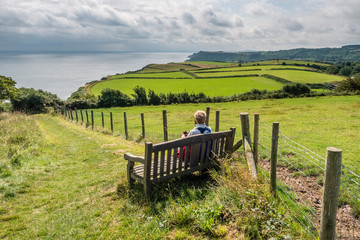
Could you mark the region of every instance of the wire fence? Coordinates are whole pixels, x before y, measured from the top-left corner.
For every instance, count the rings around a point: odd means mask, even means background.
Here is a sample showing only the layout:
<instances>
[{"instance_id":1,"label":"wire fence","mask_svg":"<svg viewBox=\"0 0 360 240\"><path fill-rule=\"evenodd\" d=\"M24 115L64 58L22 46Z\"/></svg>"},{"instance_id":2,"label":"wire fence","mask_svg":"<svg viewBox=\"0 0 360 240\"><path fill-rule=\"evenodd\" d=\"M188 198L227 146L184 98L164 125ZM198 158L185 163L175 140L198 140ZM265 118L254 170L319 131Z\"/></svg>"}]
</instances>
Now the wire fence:
<instances>
[{"instance_id":1,"label":"wire fence","mask_svg":"<svg viewBox=\"0 0 360 240\"><path fill-rule=\"evenodd\" d=\"M288 208L295 221L302 225L304 230L307 230L306 234L310 237L316 237L320 226L320 221L322 201L323 179L326 159L308 148L294 141L280 132L278 140L278 150L277 175L280 180L290 187L290 189L280 188L279 198ZM338 209L337 218L336 235L338 239L360 239L359 230L360 232L359 215L359 193L356 189L360 190L359 186L360 176L342 164L340 196L339 201L340 206ZM269 159L271 148L271 144L272 126L260 120L259 143L259 149L262 159ZM266 160L265 162L265 168L269 168ZM297 195L292 196L289 192L293 192ZM309 227L314 225L314 228Z\"/></svg>"},{"instance_id":2,"label":"wire fence","mask_svg":"<svg viewBox=\"0 0 360 240\"><path fill-rule=\"evenodd\" d=\"M295 221L301 225L305 236L312 239L317 237L320 224L320 220L322 200L323 178L326 159L308 148L294 141L280 132L278 142L278 148L277 177L287 185L279 186L279 200L283 202ZM91 116L91 110L86 110L67 112L64 117L71 121L84 125L88 128L92 127L96 130L126 138L135 141L150 141L154 143L164 142L165 132L169 140L178 139L184 131L188 131L194 127L194 121L192 116L185 115L181 112L172 111L166 112L166 123L165 125L162 111L154 111L143 113L128 113L120 112L110 113L108 109L102 110L93 110L93 122ZM360 211L360 187L360 176L342 164L340 195L339 201L340 205L337 216L337 238L342 239L360 239L360 225L359 221ZM272 127L265 122L260 121L259 142L260 159L268 159L270 155ZM215 114L211 113L208 118L214 131L216 121L219 121L219 131L223 131L240 125L240 117L236 114L223 116L219 115L217 120ZM235 138L241 140L241 132L239 126ZM263 161L265 170L270 168L268 161Z\"/></svg>"}]
</instances>

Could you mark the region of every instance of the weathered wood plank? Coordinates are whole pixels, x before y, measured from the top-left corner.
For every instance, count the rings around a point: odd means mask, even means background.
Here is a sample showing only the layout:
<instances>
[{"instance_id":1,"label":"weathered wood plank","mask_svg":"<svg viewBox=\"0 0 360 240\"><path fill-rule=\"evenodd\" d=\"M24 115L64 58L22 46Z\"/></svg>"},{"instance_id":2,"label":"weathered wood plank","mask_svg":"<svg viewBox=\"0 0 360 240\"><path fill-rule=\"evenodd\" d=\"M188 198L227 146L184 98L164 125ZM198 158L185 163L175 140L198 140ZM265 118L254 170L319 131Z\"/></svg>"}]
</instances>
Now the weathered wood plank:
<instances>
[{"instance_id":1,"label":"weathered wood plank","mask_svg":"<svg viewBox=\"0 0 360 240\"><path fill-rule=\"evenodd\" d=\"M145 161L144 157L140 156L136 156L130 153L125 153L124 155L124 159L129 161L143 163L144 165Z\"/></svg>"},{"instance_id":2,"label":"weathered wood plank","mask_svg":"<svg viewBox=\"0 0 360 240\"><path fill-rule=\"evenodd\" d=\"M170 173L171 156L172 149L168 149L167 151L166 166L166 175L169 175Z\"/></svg>"},{"instance_id":3,"label":"weathered wood plank","mask_svg":"<svg viewBox=\"0 0 360 240\"><path fill-rule=\"evenodd\" d=\"M172 163L172 173L175 173L177 169L177 159L178 161L177 154L177 150L178 152L177 148L173 148L173 152Z\"/></svg>"},{"instance_id":4,"label":"weathered wood plank","mask_svg":"<svg viewBox=\"0 0 360 240\"><path fill-rule=\"evenodd\" d=\"M228 131L224 131L215 133L207 134L202 134L186 137L187 138L178 139L166 142L153 145L154 152L155 151L159 151L177 147L181 146L192 145L198 143L206 142L207 141L217 139L223 137L232 136L232 131L230 130Z\"/></svg>"},{"instance_id":5,"label":"weathered wood plank","mask_svg":"<svg viewBox=\"0 0 360 240\"><path fill-rule=\"evenodd\" d=\"M160 177L163 177L164 176L164 172L165 156L165 150L162 150L160 156L160 168L159 173L160 171Z\"/></svg>"},{"instance_id":6,"label":"weathered wood plank","mask_svg":"<svg viewBox=\"0 0 360 240\"><path fill-rule=\"evenodd\" d=\"M154 153L154 158L153 169L154 169L153 175L156 179L158 172L158 166L159 168L158 162L159 152L157 151L155 152Z\"/></svg>"}]
</instances>

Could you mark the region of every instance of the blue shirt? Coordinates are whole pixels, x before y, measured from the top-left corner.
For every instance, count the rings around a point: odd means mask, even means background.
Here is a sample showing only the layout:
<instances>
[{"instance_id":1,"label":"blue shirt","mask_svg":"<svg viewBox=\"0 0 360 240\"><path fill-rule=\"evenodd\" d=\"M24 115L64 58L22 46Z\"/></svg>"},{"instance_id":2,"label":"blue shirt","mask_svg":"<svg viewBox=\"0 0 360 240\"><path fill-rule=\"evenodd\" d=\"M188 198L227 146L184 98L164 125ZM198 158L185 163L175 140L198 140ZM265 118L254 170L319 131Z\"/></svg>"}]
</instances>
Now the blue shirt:
<instances>
[{"instance_id":1,"label":"blue shirt","mask_svg":"<svg viewBox=\"0 0 360 240\"><path fill-rule=\"evenodd\" d=\"M211 127L207 126L205 125L207 124L195 124L195 128L191 129L188 135L189 136L200 134L202 134L202 133L198 128L202 129L206 128L204 132L203 133L203 134L211 133L212 131Z\"/></svg>"}]
</instances>

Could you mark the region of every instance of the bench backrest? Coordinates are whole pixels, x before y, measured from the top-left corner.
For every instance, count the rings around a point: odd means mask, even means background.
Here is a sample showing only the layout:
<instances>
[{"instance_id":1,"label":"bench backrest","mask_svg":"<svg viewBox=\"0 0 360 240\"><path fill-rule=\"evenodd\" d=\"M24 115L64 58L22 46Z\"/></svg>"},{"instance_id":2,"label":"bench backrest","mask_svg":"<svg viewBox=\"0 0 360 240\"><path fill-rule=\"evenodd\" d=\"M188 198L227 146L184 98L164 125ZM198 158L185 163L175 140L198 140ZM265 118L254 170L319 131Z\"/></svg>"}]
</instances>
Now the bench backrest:
<instances>
[{"instance_id":1,"label":"bench backrest","mask_svg":"<svg viewBox=\"0 0 360 240\"><path fill-rule=\"evenodd\" d=\"M189 172L195 170L200 170L200 169L210 165L210 159L223 156L225 153L231 151L234 142L235 128L231 128L231 130L206 134L200 134L153 145L150 143L146 143L144 173L144 177L150 179L150 172L154 179L159 178L159 180L167 176L176 175L181 175L182 172Z\"/></svg>"}]
</instances>

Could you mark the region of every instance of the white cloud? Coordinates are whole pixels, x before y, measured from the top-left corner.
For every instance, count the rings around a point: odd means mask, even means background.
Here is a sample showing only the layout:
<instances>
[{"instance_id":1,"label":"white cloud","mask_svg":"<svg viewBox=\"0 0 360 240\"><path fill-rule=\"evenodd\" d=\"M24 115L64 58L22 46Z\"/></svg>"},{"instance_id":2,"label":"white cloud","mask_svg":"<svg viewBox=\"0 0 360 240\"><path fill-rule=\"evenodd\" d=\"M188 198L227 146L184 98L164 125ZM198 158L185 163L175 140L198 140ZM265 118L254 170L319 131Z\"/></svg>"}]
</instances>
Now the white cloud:
<instances>
[{"instance_id":1,"label":"white cloud","mask_svg":"<svg viewBox=\"0 0 360 240\"><path fill-rule=\"evenodd\" d=\"M310 0L298 1L272 0L204 0L200 1L186 0L179 1L159 0L49 0L45 1L41 0L0 0L0 50L23 49L39 49L73 50L79 48L79 50L164 50L186 50L190 51L214 49L219 50L240 50L244 49L263 50L269 50L299 47L315 47L338 46L360 42L360 16L357 11L360 7L360 2L356 0ZM18 40L11 41L12 37Z\"/></svg>"}]
</instances>

